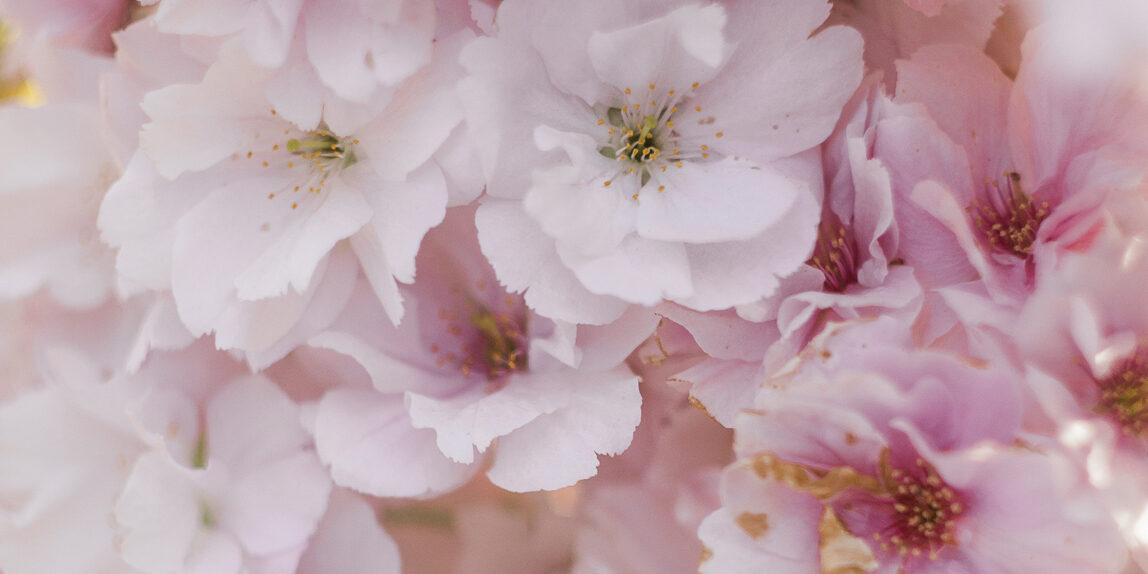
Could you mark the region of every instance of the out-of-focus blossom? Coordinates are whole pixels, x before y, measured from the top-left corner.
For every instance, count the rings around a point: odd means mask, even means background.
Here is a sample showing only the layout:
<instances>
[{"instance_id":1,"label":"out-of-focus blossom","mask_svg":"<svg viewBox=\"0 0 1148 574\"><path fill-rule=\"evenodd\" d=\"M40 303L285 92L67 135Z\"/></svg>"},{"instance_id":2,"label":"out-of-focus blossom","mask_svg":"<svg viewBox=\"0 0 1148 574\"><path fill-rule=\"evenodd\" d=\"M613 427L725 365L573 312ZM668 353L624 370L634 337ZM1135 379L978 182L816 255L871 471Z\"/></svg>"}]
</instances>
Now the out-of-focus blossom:
<instances>
[{"instance_id":1,"label":"out-of-focus blossom","mask_svg":"<svg viewBox=\"0 0 1148 574\"><path fill-rule=\"evenodd\" d=\"M1098 239L1098 246L1088 253L1065 258L1062 265L1038 288L1018 319L1017 341L1031 367L1028 379L1053 426L1043 431L1058 438L1075 451L1123 532L1137 562L1148 566L1148 540L1143 527L1148 496L1140 478L1148 469L1148 443L1146 439L1145 382L1148 378L1148 310L1143 303L1143 279L1148 271L1143 235L1128 239L1111 235Z\"/></svg>"},{"instance_id":2,"label":"out-of-focus blossom","mask_svg":"<svg viewBox=\"0 0 1148 574\"><path fill-rule=\"evenodd\" d=\"M271 573L293 573L326 508L331 482L310 446L310 438L300 423L297 406L267 379L254 377L226 382L200 407L176 390L160 389L148 398L139 417L166 419L166 425L160 430L165 441L156 448L139 456L115 506L115 519L123 535L121 550L125 562L143 572L208 572L224 574L252 571Z\"/></svg>"},{"instance_id":3,"label":"out-of-focus blossom","mask_svg":"<svg viewBox=\"0 0 1148 574\"><path fill-rule=\"evenodd\" d=\"M178 34L235 37L250 60L260 66L278 70L272 82L280 90L298 90L302 93L283 93L271 95L276 106L288 109L287 101L299 104L306 113L315 117L324 109L322 104L333 105L340 99L351 102L366 103L380 92L407 79L431 61L433 34L435 30L435 3L427 0L397 0L380 3L358 0L307 0L235 2L206 2L194 0L162 0L154 16L161 31ZM143 4L155 4L157 0L147 0Z\"/></svg>"},{"instance_id":4,"label":"out-of-focus blossom","mask_svg":"<svg viewBox=\"0 0 1148 574\"><path fill-rule=\"evenodd\" d=\"M0 184L0 296L16 300L42 289L49 291L55 299L74 308L93 308L109 297L114 278L112 255L99 239L95 219L104 192L118 176L118 168L109 153L96 106L76 103L45 106L33 109L13 106L0 107L0 130L23 134L20 138L9 138L10 146L0 154L0 168L6 173Z\"/></svg>"},{"instance_id":5,"label":"out-of-focus blossom","mask_svg":"<svg viewBox=\"0 0 1148 574\"><path fill-rule=\"evenodd\" d=\"M82 49L94 52L112 52L111 34L125 24L131 16L132 4L131 0L4 0L0 5L0 19L17 28L20 34L30 37L41 36L56 46Z\"/></svg>"},{"instance_id":6,"label":"out-of-focus blossom","mask_svg":"<svg viewBox=\"0 0 1148 574\"><path fill-rule=\"evenodd\" d=\"M580 487L579 515L584 518L579 528L573 570L575 574L609 573L639 574L647 572L686 573L696 572L702 546L696 535L697 528L703 518L718 507L717 488L718 470L731 460L730 433L690 403L686 395L664 384L665 373L674 371L662 364L643 367L643 420L636 434L634 443L624 455L605 464L597 479Z\"/></svg>"}]
</instances>

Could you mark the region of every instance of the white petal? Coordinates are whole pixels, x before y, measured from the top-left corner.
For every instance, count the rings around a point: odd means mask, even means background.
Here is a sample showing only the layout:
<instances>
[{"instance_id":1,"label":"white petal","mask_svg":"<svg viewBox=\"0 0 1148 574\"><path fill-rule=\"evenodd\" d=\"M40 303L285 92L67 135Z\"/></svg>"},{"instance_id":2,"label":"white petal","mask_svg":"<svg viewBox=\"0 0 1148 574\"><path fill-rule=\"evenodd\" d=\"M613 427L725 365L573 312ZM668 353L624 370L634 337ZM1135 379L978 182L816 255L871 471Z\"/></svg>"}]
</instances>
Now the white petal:
<instances>
[{"instance_id":1,"label":"white petal","mask_svg":"<svg viewBox=\"0 0 1148 574\"><path fill-rule=\"evenodd\" d=\"M126 529L121 551L125 562L145 572L158 573L182 570L196 533L200 529L201 505L200 494L188 474L168 458L158 453L148 453L139 458L115 508L115 520Z\"/></svg>"},{"instance_id":2,"label":"white petal","mask_svg":"<svg viewBox=\"0 0 1148 574\"><path fill-rule=\"evenodd\" d=\"M284 392L265 378L255 376L228 385L211 400L206 409L206 429L211 459L223 462L234 472L242 474L248 470L254 470L297 451L311 442L299 422L298 408Z\"/></svg>"},{"instance_id":3,"label":"white petal","mask_svg":"<svg viewBox=\"0 0 1148 574\"><path fill-rule=\"evenodd\" d=\"M266 555L285 550L305 542L314 532L326 508L331 486L331 479L313 451L308 450L286 455L261 465L240 477L227 489L227 508L219 517L221 524L234 533L248 552L260 555Z\"/></svg>"},{"instance_id":4,"label":"white petal","mask_svg":"<svg viewBox=\"0 0 1148 574\"><path fill-rule=\"evenodd\" d=\"M395 542L382 528L373 508L360 497L345 491L337 491L332 494L329 507L299 564L298 574L400 574L400 559L399 550Z\"/></svg>"},{"instance_id":5,"label":"white petal","mask_svg":"<svg viewBox=\"0 0 1148 574\"><path fill-rule=\"evenodd\" d=\"M664 241L681 241L691 243L710 243L750 239L780 220L790 208L798 194L807 192L806 186L768 167L727 158L715 163L688 162L680 169L672 167L665 172L655 175L652 182L643 188L639 196L637 231L643 237Z\"/></svg>"},{"instance_id":6,"label":"white petal","mask_svg":"<svg viewBox=\"0 0 1148 574\"><path fill-rule=\"evenodd\" d=\"M620 246L618 250L605 256L587 260L580 254L560 253L564 261L573 268L577 277L588 290L594 293L612 295L626 301L644 305L653 305L665 298L684 298L690 296L693 290L690 265L685 247L680 243L656 241L630 235Z\"/></svg>"},{"instance_id":7,"label":"white petal","mask_svg":"<svg viewBox=\"0 0 1148 574\"><path fill-rule=\"evenodd\" d=\"M494 268L499 280L511 292L525 291L525 302L541 315L575 323L602 324L610 322L620 316L629 305L614 297L595 294L582 285L572 270L561 261L552 239L547 236L524 210L520 202L489 200L481 204L476 213L476 222L479 232L479 242L483 252Z\"/></svg>"},{"instance_id":8,"label":"white petal","mask_svg":"<svg viewBox=\"0 0 1148 574\"><path fill-rule=\"evenodd\" d=\"M315 442L317 450L324 463L330 466L332 476L336 484L375 496L398 497L412 497L444 492L460 485L470 478L478 466L460 464L446 458L437 449L433 430L413 428L400 396L387 396L372 390L345 390L329 391L320 402L315 425Z\"/></svg>"},{"instance_id":9,"label":"white petal","mask_svg":"<svg viewBox=\"0 0 1148 574\"><path fill-rule=\"evenodd\" d=\"M723 37L726 15L721 5L712 4L704 7L693 5L684 6L663 17L635 26L611 32L597 32L590 37L588 46L594 68L602 81L619 89L630 87L644 91L648 84L663 85L668 89L684 90L696 82L705 82L714 76L727 50Z\"/></svg>"},{"instance_id":10,"label":"white petal","mask_svg":"<svg viewBox=\"0 0 1148 574\"><path fill-rule=\"evenodd\" d=\"M483 453L494 439L514 431L540 416L551 412L566 404L569 380L544 373L530 373L521 375L511 375L503 388L490 394L481 386L475 386L470 391L442 399L411 393L407 395L407 404L412 423L416 428L433 428L436 433L436 442L443 453L454 460L466 463L474 462L474 447Z\"/></svg>"},{"instance_id":11,"label":"white petal","mask_svg":"<svg viewBox=\"0 0 1148 574\"><path fill-rule=\"evenodd\" d=\"M638 379L624 368L602 373L579 373L577 384L572 385L569 405L551 414L546 415L500 439L496 459L487 474L494 484L511 491L551 490L564 487L596 474L599 454L620 454L629 446L641 415L641 397L638 390Z\"/></svg>"},{"instance_id":12,"label":"white petal","mask_svg":"<svg viewBox=\"0 0 1148 574\"><path fill-rule=\"evenodd\" d=\"M863 68L861 60L862 41L858 32L844 27L831 27L798 44L773 61L751 60L744 70L726 69L712 82L701 87L694 101L703 111L690 107L684 111L677 122L683 135L728 156L738 156L764 162L812 148L824 140L834 128L844 105L860 84Z\"/></svg>"}]
</instances>

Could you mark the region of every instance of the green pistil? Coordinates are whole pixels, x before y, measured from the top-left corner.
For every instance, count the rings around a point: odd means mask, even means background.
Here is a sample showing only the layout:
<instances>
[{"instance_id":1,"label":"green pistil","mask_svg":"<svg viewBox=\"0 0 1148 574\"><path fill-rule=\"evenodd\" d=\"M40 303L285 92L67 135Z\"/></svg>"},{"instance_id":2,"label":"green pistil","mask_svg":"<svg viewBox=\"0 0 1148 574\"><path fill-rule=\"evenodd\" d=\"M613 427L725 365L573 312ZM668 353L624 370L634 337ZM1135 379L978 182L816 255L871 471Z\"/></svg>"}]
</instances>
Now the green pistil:
<instances>
[{"instance_id":1,"label":"green pistil","mask_svg":"<svg viewBox=\"0 0 1148 574\"><path fill-rule=\"evenodd\" d=\"M470 315L471 324L477 329L483 340L482 358L487 368L488 376L493 379L525 367L526 358L521 348L522 334L517 324L507 315L496 315L484 307L480 307Z\"/></svg>"},{"instance_id":2,"label":"green pistil","mask_svg":"<svg viewBox=\"0 0 1148 574\"><path fill-rule=\"evenodd\" d=\"M216 518L210 506L205 502L201 502L201 523L204 528L211 528L215 526L216 522Z\"/></svg>"},{"instance_id":3,"label":"green pistil","mask_svg":"<svg viewBox=\"0 0 1148 574\"><path fill-rule=\"evenodd\" d=\"M303 138L291 138L286 145L288 151L309 160L342 160L341 167L348 167L358 161L355 154L345 146L342 140L325 130L312 133Z\"/></svg>"},{"instance_id":4,"label":"green pistil","mask_svg":"<svg viewBox=\"0 0 1148 574\"><path fill-rule=\"evenodd\" d=\"M206 467L207 455L207 449L206 434L201 432L194 447L192 455L191 467L201 469Z\"/></svg>"}]
</instances>

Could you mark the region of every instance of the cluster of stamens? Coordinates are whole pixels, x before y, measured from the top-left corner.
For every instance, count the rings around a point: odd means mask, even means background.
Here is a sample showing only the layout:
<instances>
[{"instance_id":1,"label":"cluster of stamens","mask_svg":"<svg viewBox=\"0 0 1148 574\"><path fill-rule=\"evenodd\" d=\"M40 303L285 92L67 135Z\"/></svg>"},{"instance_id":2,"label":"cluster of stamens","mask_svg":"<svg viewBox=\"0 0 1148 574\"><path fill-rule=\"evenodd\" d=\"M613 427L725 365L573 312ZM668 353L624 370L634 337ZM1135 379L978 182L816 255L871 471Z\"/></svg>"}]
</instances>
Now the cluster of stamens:
<instances>
[{"instance_id":1,"label":"cluster of stamens","mask_svg":"<svg viewBox=\"0 0 1148 574\"><path fill-rule=\"evenodd\" d=\"M675 128L675 116L687 96L681 91L672 88L661 97L656 85L650 84L643 98L627 87L623 92L623 106L607 108L604 117L599 118L598 125L607 127L607 143L599 148L599 154L628 164L623 173L639 175L641 186L646 185L656 171L665 172L670 167L682 168L684 160L710 157L709 145L702 144L696 149L680 149L681 139ZM711 124L715 121L713 117L699 120L699 124L706 125ZM608 187L614 182L612 177L603 184ZM703 108L695 106L694 111L700 113ZM722 132L717 132L713 135L718 138L722 137ZM695 82L690 89L696 89L699 84ZM660 186L658 191L663 191L665 186Z\"/></svg>"},{"instance_id":2,"label":"cluster of stamens","mask_svg":"<svg viewBox=\"0 0 1148 574\"><path fill-rule=\"evenodd\" d=\"M857 261L855 240L852 234L847 232L844 226L838 222L836 217L828 213L819 226L818 239L813 255L807 264L822 271L825 279L823 284L825 291L841 293L857 279Z\"/></svg>"},{"instance_id":3,"label":"cluster of stamens","mask_svg":"<svg viewBox=\"0 0 1148 574\"><path fill-rule=\"evenodd\" d=\"M945 483L931 466L921 459L916 459L917 469L911 472L891 468L884 479L893 499L894 521L885 534L874 533L874 538L884 551L897 553L904 557L915 557L925 555L932 560L936 560L943 549L956 544L955 532L956 520L964 509L958 495Z\"/></svg>"},{"instance_id":4,"label":"cluster of stamens","mask_svg":"<svg viewBox=\"0 0 1148 574\"><path fill-rule=\"evenodd\" d=\"M1113 374L1098 383L1100 388L1100 399L1093 411L1111 418L1119 425L1126 436L1145 437L1148 433L1148 364L1145 353L1141 352L1126 361L1115 370Z\"/></svg>"},{"instance_id":5,"label":"cluster of stamens","mask_svg":"<svg viewBox=\"0 0 1148 574\"><path fill-rule=\"evenodd\" d=\"M975 199L967 209L973 218L973 222L993 248L1026 259L1030 256L1039 226L1049 213L1049 204L1045 202L1036 203L1020 186L1021 177L1017 172L1009 171L1005 173L1005 184L1003 189L999 181L986 181L986 203Z\"/></svg>"},{"instance_id":6,"label":"cluster of stamens","mask_svg":"<svg viewBox=\"0 0 1148 574\"><path fill-rule=\"evenodd\" d=\"M431 351L439 357L435 360L439 366L454 365L465 375L480 371L489 381L499 381L507 375L527 368L526 337L522 324L524 323L513 310L525 309L519 297L507 295L505 303L508 310L494 312L487 305L469 298L461 311L440 309L437 317L445 323L447 333L462 340L457 352L445 351L432 344Z\"/></svg>"},{"instance_id":7,"label":"cluster of stamens","mask_svg":"<svg viewBox=\"0 0 1148 574\"><path fill-rule=\"evenodd\" d=\"M291 209L298 209L300 199L293 195L305 189L308 194L321 195L329 176L359 161L352 147L360 141L349 138L341 138L328 130L321 124L318 129L309 131L296 137L291 137L283 144L276 143L271 146L270 153L265 152L247 151L246 158L260 160L263 167L280 167L283 163L287 169L301 168L306 170L305 181L290 188L292 198ZM268 199L275 199L278 194L270 192ZM291 135L292 129L284 129L284 135ZM277 115L276 111L272 110L271 115ZM285 157L283 151L288 152Z\"/></svg>"}]
</instances>

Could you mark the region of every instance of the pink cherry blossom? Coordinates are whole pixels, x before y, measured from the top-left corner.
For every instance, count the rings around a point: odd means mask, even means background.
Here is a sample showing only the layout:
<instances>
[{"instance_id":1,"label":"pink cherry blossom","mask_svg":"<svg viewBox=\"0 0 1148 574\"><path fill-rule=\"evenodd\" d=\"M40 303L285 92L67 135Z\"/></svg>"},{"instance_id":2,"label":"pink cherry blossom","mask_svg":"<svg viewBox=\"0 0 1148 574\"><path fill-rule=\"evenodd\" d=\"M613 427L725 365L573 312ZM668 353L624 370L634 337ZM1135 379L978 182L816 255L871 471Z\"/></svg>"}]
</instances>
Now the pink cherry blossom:
<instances>
[{"instance_id":1,"label":"pink cherry blossom","mask_svg":"<svg viewBox=\"0 0 1148 574\"><path fill-rule=\"evenodd\" d=\"M852 564L867 571L912 573L933 571L1108 572L1124 563L1113 523L1105 516L1083 480L1064 456L1017 446L1020 417L1019 391L1008 368L970 366L942 353L911 352L908 328L884 317L869 323L835 327L809 345L807 358L774 384L766 384L754 407L738 420L734 446L741 460L727 468L722 485L723 508L706 519L698 532L713 554L702 565L702 572L749 572L764 569L803 573ZM1074 512L1063 510L1066 500L1073 500Z\"/></svg>"},{"instance_id":2,"label":"pink cherry blossom","mask_svg":"<svg viewBox=\"0 0 1148 574\"><path fill-rule=\"evenodd\" d=\"M897 101L924 103L944 137L924 119L897 119L887 122L888 147L879 146L878 155L890 166L898 192L907 199L900 222L944 228L933 245L905 245L913 259L939 256L957 261L957 252L979 273L994 300L1015 306L1030 291L1039 268L1052 265L1063 252L1085 249L1101 223L1097 207L1115 190L1135 186L1142 174L1136 159L1144 152L1129 130L1143 120L1143 112L1131 101L1126 79L1109 73L1078 83L1056 75L1052 58L1057 49L1043 28L1029 32L1025 45L1025 61L1015 86L984 55L956 46L927 47L900 65ZM919 169L926 157L938 166L931 174ZM973 85L978 95L975 101L964 97Z\"/></svg>"}]
</instances>

